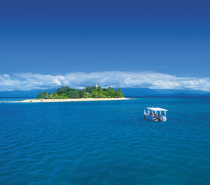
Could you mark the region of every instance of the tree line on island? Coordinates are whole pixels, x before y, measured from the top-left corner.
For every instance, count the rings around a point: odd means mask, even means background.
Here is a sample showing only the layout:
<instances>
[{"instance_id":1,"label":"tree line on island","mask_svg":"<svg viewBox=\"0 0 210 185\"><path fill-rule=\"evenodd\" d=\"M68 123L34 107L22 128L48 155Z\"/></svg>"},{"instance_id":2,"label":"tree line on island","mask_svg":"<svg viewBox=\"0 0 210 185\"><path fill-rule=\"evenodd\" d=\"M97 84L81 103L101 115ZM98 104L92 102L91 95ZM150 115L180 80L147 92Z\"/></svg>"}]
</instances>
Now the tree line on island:
<instances>
[{"instance_id":1,"label":"tree line on island","mask_svg":"<svg viewBox=\"0 0 210 185\"><path fill-rule=\"evenodd\" d=\"M47 91L38 94L38 99L60 99L79 98L123 98L124 96L124 95L119 87L117 90L115 90L111 87L107 88L103 88L94 86L85 87L84 89L80 90L74 89L67 86L62 86L62 87L57 89L56 91L52 93L50 92L45 92Z\"/></svg>"}]
</instances>

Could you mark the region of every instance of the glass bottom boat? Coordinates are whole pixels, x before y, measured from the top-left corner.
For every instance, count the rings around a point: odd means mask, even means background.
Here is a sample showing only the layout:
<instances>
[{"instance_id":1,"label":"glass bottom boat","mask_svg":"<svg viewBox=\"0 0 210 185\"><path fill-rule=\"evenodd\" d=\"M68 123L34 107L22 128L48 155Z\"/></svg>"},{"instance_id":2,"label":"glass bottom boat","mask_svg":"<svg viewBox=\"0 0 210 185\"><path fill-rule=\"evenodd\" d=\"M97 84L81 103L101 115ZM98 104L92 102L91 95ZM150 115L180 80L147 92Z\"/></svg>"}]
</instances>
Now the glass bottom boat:
<instances>
[{"instance_id":1,"label":"glass bottom boat","mask_svg":"<svg viewBox=\"0 0 210 185\"><path fill-rule=\"evenodd\" d=\"M156 121L167 121L166 113L168 110L162 108L156 107L147 107L144 111L144 118L149 120ZM164 115L162 114L163 112L164 114Z\"/></svg>"}]
</instances>

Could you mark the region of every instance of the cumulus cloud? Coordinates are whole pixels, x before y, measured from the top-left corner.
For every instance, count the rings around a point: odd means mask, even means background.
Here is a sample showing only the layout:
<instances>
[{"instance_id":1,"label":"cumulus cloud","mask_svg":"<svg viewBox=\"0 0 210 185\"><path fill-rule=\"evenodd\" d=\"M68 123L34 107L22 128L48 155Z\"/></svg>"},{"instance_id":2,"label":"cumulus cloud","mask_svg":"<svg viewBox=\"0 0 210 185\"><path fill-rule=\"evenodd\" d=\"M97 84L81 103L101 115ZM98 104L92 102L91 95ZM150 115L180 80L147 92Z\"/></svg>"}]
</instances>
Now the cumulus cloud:
<instances>
[{"instance_id":1,"label":"cumulus cloud","mask_svg":"<svg viewBox=\"0 0 210 185\"><path fill-rule=\"evenodd\" d=\"M74 73L70 73L63 75L48 75L28 73L6 74L0 75L0 91L24 90L41 89L57 88L58 87L67 85L73 88L82 88L86 86L90 86L95 85L96 81L101 87L106 87L110 86L116 88L121 88L125 87L130 88L138 88L161 89L168 89L191 90L199 90L203 91L210 92L210 78L181 77L176 76L167 74L152 72L133 72L111 71L106 72L98 72L86 73L80 72Z\"/></svg>"}]
</instances>

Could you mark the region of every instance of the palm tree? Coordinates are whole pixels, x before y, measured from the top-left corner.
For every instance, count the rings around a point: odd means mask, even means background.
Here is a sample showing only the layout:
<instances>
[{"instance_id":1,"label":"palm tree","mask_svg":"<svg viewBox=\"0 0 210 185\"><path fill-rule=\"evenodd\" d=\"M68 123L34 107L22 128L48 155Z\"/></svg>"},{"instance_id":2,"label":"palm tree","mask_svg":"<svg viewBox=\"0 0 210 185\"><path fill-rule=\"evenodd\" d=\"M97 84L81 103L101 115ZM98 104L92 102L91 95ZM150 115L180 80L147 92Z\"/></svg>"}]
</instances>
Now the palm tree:
<instances>
[{"instance_id":1,"label":"palm tree","mask_svg":"<svg viewBox=\"0 0 210 185\"><path fill-rule=\"evenodd\" d=\"M99 92L103 91L102 90L101 86L99 86L98 89Z\"/></svg>"},{"instance_id":2,"label":"palm tree","mask_svg":"<svg viewBox=\"0 0 210 185\"><path fill-rule=\"evenodd\" d=\"M50 92L49 91L48 95L51 99L52 96L52 93Z\"/></svg>"}]
</instances>

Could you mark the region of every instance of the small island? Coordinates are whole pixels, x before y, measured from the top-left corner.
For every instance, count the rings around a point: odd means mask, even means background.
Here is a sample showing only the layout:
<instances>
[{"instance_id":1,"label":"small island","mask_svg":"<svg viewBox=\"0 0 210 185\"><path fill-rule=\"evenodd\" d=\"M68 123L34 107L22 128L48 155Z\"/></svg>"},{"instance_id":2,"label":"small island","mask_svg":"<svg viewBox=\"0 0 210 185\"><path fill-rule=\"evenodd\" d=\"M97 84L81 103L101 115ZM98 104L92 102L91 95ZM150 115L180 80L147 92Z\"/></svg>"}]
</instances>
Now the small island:
<instances>
[{"instance_id":1,"label":"small island","mask_svg":"<svg viewBox=\"0 0 210 185\"><path fill-rule=\"evenodd\" d=\"M67 86L61 86L63 87L59 88L54 92L53 93L49 92L49 93L45 91L45 92L39 94L37 99L67 99L72 98L70 99L81 98L123 98L124 96L124 95L121 90L122 89L117 89L116 91L112 88L110 87L106 89L107 88L96 87L98 86L93 86L85 87L84 89L80 90L74 89Z\"/></svg>"},{"instance_id":2,"label":"small island","mask_svg":"<svg viewBox=\"0 0 210 185\"><path fill-rule=\"evenodd\" d=\"M43 92L39 93L37 99L26 100L20 101L23 102L58 102L77 101L93 101L112 100L125 100L129 98L125 98L120 88L119 88L116 90L110 87L108 88L102 88L101 86L97 87L97 85L95 86L90 86L80 90L68 87L69 86L63 86L52 93L50 92Z\"/></svg>"}]
</instances>

